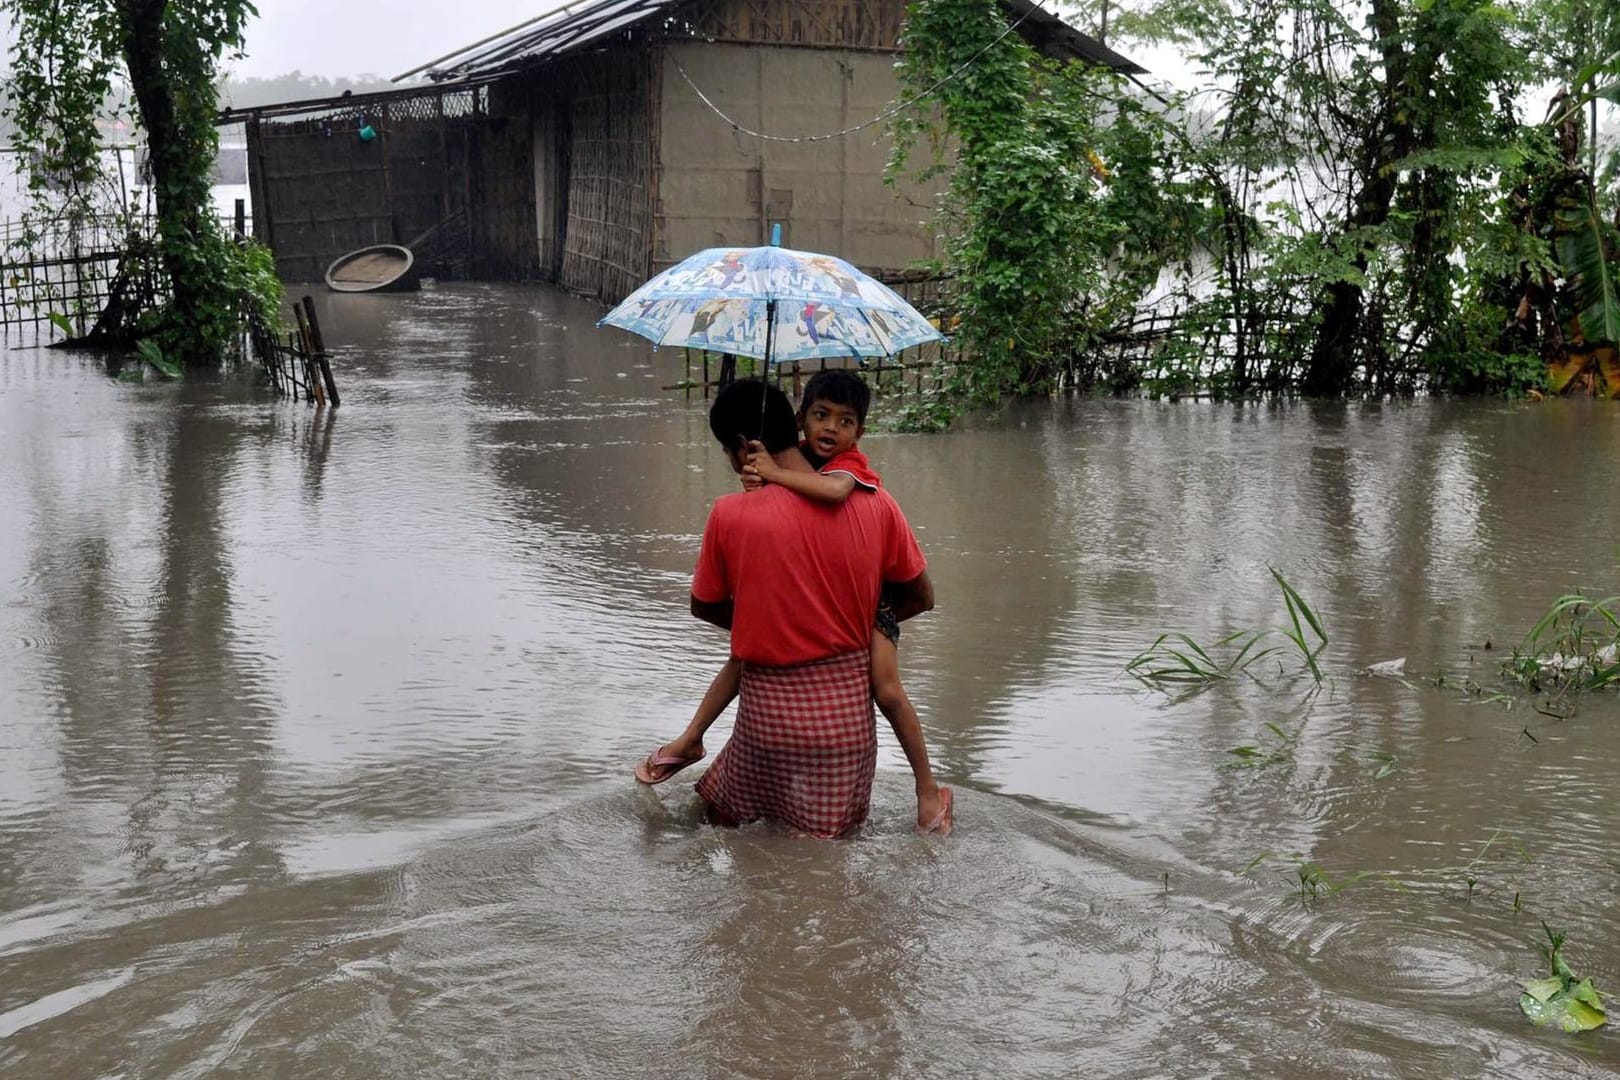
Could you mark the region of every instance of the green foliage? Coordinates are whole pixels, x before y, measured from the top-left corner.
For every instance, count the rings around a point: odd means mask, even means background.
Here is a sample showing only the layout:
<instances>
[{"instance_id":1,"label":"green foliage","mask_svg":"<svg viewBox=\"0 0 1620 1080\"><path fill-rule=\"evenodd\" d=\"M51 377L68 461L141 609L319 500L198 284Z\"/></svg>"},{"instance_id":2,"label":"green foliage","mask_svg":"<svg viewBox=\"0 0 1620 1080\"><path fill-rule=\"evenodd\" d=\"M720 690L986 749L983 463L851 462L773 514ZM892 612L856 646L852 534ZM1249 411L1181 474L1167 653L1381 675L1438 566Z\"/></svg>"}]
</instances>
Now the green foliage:
<instances>
[{"instance_id":1,"label":"green foliage","mask_svg":"<svg viewBox=\"0 0 1620 1080\"><path fill-rule=\"evenodd\" d=\"M1551 694L1550 706L1566 707L1574 694L1620 684L1620 595L1594 600L1576 592L1559 597L1530 630L1509 660L1503 662L1503 673L1534 693L1545 692Z\"/></svg>"},{"instance_id":2,"label":"green foliage","mask_svg":"<svg viewBox=\"0 0 1620 1080\"><path fill-rule=\"evenodd\" d=\"M1044 60L1009 25L995 0L918 0L908 8L899 73L906 92L931 95L935 110L903 113L895 122L895 150L887 172L891 183L909 171L921 178L949 170L951 190L941 203L939 226L945 238L947 272L956 279L962 356L945 388L951 397L976 404L991 403L1006 394L1046 394L1062 381L1100 332L1128 311L1168 259L1189 251L1193 203L1178 186L1163 181L1164 125L1128 96L1112 73ZM913 163L920 141L930 150L926 161ZM1109 160L1118 160L1120 173L1110 178Z\"/></svg>"},{"instance_id":3,"label":"green foliage","mask_svg":"<svg viewBox=\"0 0 1620 1080\"><path fill-rule=\"evenodd\" d=\"M1606 1023L1606 1014L1601 995L1595 988L1590 978L1577 978L1562 957L1561 952L1566 937L1561 933L1554 933L1544 921L1542 927L1549 941L1540 948L1552 972L1550 977L1521 982L1524 992L1518 1001L1521 1009L1536 1026L1556 1025L1567 1034L1593 1029Z\"/></svg>"},{"instance_id":4,"label":"green foliage","mask_svg":"<svg viewBox=\"0 0 1620 1080\"><path fill-rule=\"evenodd\" d=\"M167 378L180 378L183 374L181 368L167 357L160 346L153 339L142 339L137 344L136 350L142 359Z\"/></svg>"},{"instance_id":5,"label":"green foliage","mask_svg":"<svg viewBox=\"0 0 1620 1080\"><path fill-rule=\"evenodd\" d=\"M1146 0L1128 9L1095 0L1080 7L1128 38L1110 43L1132 56L1134 41L1176 42L1201 70L1206 89L1195 96L1146 98L1118 80L1054 67L1033 56L986 0L919 0L909 11L901 73L910 92L934 91L935 112L901 120L891 180L926 135L930 170L950 168L951 188L941 217L950 269L960 283L966 362L949 388L975 402L1066 385L1218 397L1301 390L1334 394L1444 392L1521 394L1547 387L1543 364L1558 353L1577 304L1590 341L1613 336L1617 239L1606 225L1620 209L1620 152L1599 169L1596 132L1522 112L1548 77L1570 85L1573 110L1620 90L1620 7L1582 0L1513 5L1483 0L1366 0L1348 7L1333 0ZM1098 342L1113 344L1149 293L1175 298L1177 323L1101 360ZM1571 140L1590 156L1585 172L1572 171Z\"/></svg>"},{"instance_id":6,"label":"green foliage","mask_svg":"<svg viewBox=\"0 0 1620 1080\"><path fill-rule=\"evenodd\" d=\"M96 121L119 109L126 85L147 143L150 183L157 211L158 254L171 301L157 314L142 309L118 313L118 333L145 332L166 355L190 364L217 364L240 326L241 292L247 285L255 296L269 295L250 259L225 236L212 215L211 178L216 151L216 79L221 58L240 52L246 21L257 12L248 0L5 0L16 30L4 104L21 143L41 149L30 168L30 188L41 206L57 202L84 209L103 169Z\"/></svg>"},{"instance_id":7,"label":"green foliage","mask_svg":"<svg viewBox=\"0 0 1620 1080\"><path fill-rule=\"evenodd\" d=\"M1600 219L1596 206L1588 203L1560 209L1560 235L1557 245L1559 261L1575 277L1574 302L1587 341L1620 343L1620 296L1608 253L1616 247L1614 230Z\"/></svg>"},{"instance_id":8,"label":"green foliage","mask_svg":"<svg viewBox=\"0 0 1620 1080\"><path fill-rule=\"evenodd\" d=\"M1435 354L1431 359L1436 387L1449 392L1469 394L1485 393L1511 397L1522 397L1533 392L1544 392L1548 384L1546 366L1540 356L1499 351L1488 347L1481 346L1444 355Z\"/></svg>"},{"instance_id":9,"label":"green foliage","mask_svg":"<svg viewBox=\"0 0 1620 1080\"><path fill-rule=\"evenodd\" d=\"M279 323L284 294L282 282L277 274L274 252L266 246L254 240L248 240L240 247L240 257L233 262L238 278L234 284L243 306L241 316L255 318L272 327Z\"/></svg>"},{"instance_id":10,"label":"green foliage","mask_svg":"<svg viewBox=\"0 0 1620 1080\"><path fill-rule=\"evenodd\" d=\"M1226 752L1232 760L1227 764L1241 768L1259 768L1288 761L1292 758L1294 747L1298 739L1298 732L1288 732L1275 722L1267 722L1265 726L1266 734L1259 742L1232 747Z\"/></svg>"},{"instance_id":11,"label":"green foliage","mask_svg":"<svg viewBox=\"0 0 1620 1080\"><path fill-rule=\"evenodd\" d=\"M1206 684L1230 679L1249 672L1257 662L1280 652L1291 653L1318 686L1324 680L1318 658L1329 640L1318 615L1277 569L1269 569L1282 594L1289 625L1283 627L1240 630L1227 635L1206 648L1184 632L1160 634L1152 644L1126 664L1126 672L1150 685L1178 683ZM1267 644L1278 637L1288 644Z\"/></svg>"},{"instance_id":12,"label":"green foliage","mask_svg":"<svg viewBox=\"0 0 1620 1080\"><path fill-rule=\"evenodd\" d=\"M890 424L893 430L908 433L936 433L946 430L956 418L959 410L953 399L947 395L930 391L906 401L893 415Z\"/></svg>"}]
</instances>

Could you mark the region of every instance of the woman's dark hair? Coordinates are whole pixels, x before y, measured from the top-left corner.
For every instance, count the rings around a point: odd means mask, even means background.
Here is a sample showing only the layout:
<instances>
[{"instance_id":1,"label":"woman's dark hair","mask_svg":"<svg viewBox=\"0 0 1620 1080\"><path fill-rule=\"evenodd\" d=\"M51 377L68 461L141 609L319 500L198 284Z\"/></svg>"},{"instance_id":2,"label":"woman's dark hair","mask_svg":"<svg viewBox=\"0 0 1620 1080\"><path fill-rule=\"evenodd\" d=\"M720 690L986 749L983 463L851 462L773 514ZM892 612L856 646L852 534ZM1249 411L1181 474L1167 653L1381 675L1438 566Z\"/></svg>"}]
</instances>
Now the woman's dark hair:
<instances>
[{"instance_id":1,"label":"woman's dark hair","mask_svg":"<svg viewBox=\"0 0 1620 1080\"><path fill-rule=\"evenodd\" d=\"M798 431L796 418L789 400L781 390L758 379L736 380L719 391L708 416L712 433L726 450L740 449L748 440L760 439L769 453L775 454L798 444Z\"/></svg>"},{"instance_id":2,"label":"woman's dark hair","mask_svg":"<svg viewBox=\"0 0 1620 1080\"><path fill-rule=\"evenodd\" d=\"M853 408L856 412L858 423L864 427L870 401L870 389L864 379L851 370L834 368L817 372L808 380L802 396L801 413L807 413L814 402L821 401Z\"/></svg>"}]
</instances>

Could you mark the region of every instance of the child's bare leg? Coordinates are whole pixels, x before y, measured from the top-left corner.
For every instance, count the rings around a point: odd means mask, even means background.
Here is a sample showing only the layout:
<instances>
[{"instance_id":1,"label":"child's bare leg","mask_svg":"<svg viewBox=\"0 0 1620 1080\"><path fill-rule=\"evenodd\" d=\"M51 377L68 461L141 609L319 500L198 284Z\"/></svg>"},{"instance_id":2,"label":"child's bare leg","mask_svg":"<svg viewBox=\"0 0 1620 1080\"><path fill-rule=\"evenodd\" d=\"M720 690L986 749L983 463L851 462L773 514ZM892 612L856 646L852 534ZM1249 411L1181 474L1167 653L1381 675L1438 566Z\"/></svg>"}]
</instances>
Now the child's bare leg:
<instances>
[{"instance_id":1,"label":"child's bare leg","mask_svg":"<svg viewBox=\"0 0 1620 1080\"><path fill-rule=\"evenodd\" d=\"M703 754L703 736L739 693L741 662L733 658L727 661L711 683L691 720L679 736L654 754L695 761ZM638 778L648 783L653 783L679 769L668 766L654 767L646 761L637 766Z\"/></svg>"},{"instance_id":2,"label":"child's bare leg","mask_svg":"<svg viewBox=\"0 0 1620 1080\"><path fill-rule=\"evenodd\" d=\"M927 826L938 818L943 807L941 790L933 777L925 742L917 715L900 679L897 647L883 633L875 630L872 635L871 654L871 675L873 696L883 714L890 724L913 771L918 804L917 819L919 826Z\"/></svg>"},{"instance_id":3,"label":"child's bare leg","mask_svg":"<svg viewBox=\"0 0 1620 1080\"><path fill-rule=\"evenodd\" d=\"M740 685L741 662L733 658L728 660L711 683L687 727L665 749L683 756L691 756L703 749L703 736L739 693Z\"/></svg>"}]
</instances>

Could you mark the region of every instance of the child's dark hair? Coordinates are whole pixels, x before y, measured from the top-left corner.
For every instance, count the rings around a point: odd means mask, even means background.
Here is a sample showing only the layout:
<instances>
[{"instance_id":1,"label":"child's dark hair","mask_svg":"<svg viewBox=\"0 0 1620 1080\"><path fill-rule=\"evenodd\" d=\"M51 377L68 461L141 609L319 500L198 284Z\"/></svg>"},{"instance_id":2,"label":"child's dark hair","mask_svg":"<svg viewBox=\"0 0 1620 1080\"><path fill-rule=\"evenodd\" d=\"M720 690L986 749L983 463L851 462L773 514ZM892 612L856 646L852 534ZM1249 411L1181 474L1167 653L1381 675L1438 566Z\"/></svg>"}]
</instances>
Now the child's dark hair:
<instances>
[{"instance_id":1,"label":"child's dark hair","mask_svg":"<svg viewBox=\"0 0 1620 1080\"><path fill-rule=\"evenodd\" d=\"M719 391L708 416L712 433L726 450L740 449L748 440L760 439L769 453L776 454L798 444L798 428L791 404L782 390L757 379L736 380Z\"/></svg>"},{"instance_id":2,"label":"child's dark hair","mask_svg":"<svg viewBox=\"0 0 1620 1080\"><path fill-rule=\"evenodd\" d=\"M855 410L859 424L864 427L871 396L870 389L863 378L852 370L834 368L816 372L807 382L802 397L801 414L807 412L815 401L821 401L851 407Z\"/></svg>"}]
</instances>

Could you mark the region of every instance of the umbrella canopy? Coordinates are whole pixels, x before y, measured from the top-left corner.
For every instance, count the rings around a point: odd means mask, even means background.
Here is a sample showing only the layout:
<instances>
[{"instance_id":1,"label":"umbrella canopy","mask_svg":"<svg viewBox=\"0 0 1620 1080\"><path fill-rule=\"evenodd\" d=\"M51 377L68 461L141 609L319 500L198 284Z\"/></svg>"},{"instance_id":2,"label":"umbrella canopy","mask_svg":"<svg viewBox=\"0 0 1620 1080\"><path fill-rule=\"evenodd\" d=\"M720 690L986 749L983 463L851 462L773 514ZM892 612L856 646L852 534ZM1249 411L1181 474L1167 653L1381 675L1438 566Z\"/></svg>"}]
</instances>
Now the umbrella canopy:
<instances>
[{"instance_id":1,"label":"umbrella canopy","mask_svg":"<svg viewBox=\"0 0 1620 1080\"><path fill-rule=\"evenodd\" d=\"M751 248L711 248L697 253L647 281L598 323L630 330L661 346L700 348L779 363L813 358L892 355L906 348L943 337L939 330L892 290L837 257L770 246Z\"/></svg>"}]
</instances>

